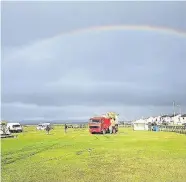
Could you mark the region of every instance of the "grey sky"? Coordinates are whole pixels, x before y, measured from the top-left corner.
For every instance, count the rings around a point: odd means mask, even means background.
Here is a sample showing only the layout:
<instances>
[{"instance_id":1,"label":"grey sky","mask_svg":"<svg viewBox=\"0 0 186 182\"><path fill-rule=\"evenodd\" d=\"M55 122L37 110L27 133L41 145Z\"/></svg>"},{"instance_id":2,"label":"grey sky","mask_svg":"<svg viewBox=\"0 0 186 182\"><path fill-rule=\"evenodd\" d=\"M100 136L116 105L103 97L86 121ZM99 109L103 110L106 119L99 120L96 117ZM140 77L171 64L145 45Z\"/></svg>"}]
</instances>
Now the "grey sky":
<instances>
[{"instance_id":1,"label":"grey sky","mask_svg":"<svg viewBox=\"0 0 186 182\"><path fill-rule=\"evenodd\" d=\"M2 119L32 119L36 118L53 119L64 119L79 118L86 119L94 114L98 114L113 110L121 114L121 119L133 119L139 117L172 112L171 102L174 100L182 106L182 111L186 113L186 78L185 74L186 60L186 37L167 34L159 32L119 30L115 31L89 32L71 35L64 34L58 35L61 33L84 28L107 25L148 25L175 29L186 32L186 2L85 2L39 2L19 3L15 2L2 4Z\"/></svg>"}]
</instances>

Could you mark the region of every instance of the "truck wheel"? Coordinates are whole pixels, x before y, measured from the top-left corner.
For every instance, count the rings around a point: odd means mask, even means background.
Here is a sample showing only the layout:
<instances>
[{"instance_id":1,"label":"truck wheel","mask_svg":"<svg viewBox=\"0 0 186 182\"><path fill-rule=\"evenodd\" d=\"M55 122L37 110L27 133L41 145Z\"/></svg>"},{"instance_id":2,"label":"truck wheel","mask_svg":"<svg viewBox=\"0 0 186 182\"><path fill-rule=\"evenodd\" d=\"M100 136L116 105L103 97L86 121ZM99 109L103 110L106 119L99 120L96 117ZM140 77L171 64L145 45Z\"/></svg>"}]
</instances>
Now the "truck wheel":
<instances>
[{"instance_id":1,"label":"truck wheel","mask_svg":"<svg viewBox=\"0 0 186 182\"><path fill-rule=\"evenodd\" d=\"M103 134L106 134L106 130L104 128L103 130Z\"/></svg>"}]
</instances>

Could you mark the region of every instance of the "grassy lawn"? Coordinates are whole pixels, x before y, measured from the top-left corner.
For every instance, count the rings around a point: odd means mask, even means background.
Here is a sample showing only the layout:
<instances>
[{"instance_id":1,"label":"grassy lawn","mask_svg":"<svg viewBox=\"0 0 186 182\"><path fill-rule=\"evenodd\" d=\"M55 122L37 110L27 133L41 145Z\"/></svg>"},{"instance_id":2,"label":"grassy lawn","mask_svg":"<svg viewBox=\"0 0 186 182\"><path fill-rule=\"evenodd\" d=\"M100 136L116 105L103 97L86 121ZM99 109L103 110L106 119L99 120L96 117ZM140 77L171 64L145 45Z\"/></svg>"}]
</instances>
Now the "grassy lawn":
<instances>
[{"instance_id":1,"label":"grassy lawn","mask_svg":"<svg viewBox=\"0 0 186 182\"><path fill-rule=\"evenodd\" d=\"M24 133L18 134L17 138L2 139L1 143L2 151L2 182L6 182L10 181L15 182L43 182L62 182L99 181L111 181L116 182L132 181L149 182L153 181L182 182L186 182L186 136L174 133L139 131L133 131L130 129L120 129L119 133L115 135L105 134L107 135L90 135L86 129L77 130L69 129L67 134L64 134L64 130L61 126L57 126L48 136L44 131L37 131L32 127L26 127Z\"/></svg>"}]
</instances>

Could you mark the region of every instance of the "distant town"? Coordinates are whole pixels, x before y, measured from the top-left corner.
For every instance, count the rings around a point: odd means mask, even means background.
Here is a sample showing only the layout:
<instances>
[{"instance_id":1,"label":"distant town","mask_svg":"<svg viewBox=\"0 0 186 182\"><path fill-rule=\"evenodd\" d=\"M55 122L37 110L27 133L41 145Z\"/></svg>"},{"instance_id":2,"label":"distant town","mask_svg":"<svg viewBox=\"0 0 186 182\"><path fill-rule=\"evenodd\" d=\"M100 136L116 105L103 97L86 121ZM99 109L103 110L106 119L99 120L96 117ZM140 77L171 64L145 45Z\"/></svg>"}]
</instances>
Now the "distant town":
<instances>
[{"instance_id":1,"label":"distant town","mask_svg":"<svg viewBox=\"0 0 186 182\"><path fill-rule=\"evenodd\" d=\"M135 121L132 122L134 123L138 122L151 123L155 123L159 125L163 124L166 125L181 125L186 124L186 114L172 114L170 115L165 115L152 117L144 118L139 119Z\"/></svg>"}]
</instances>

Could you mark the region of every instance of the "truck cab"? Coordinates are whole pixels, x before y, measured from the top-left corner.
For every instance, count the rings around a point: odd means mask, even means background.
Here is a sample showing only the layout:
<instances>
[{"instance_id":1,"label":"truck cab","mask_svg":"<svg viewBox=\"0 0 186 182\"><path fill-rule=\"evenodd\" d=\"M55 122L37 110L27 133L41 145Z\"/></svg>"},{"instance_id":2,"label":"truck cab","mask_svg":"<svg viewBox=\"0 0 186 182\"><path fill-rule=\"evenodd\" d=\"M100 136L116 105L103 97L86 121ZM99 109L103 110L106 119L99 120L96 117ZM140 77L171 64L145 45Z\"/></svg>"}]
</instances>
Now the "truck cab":
<instances>
[{"instance_id":1,"label":"truck cab","mask_svg":"<svg viewBox=\"0 0 186 182\"><path fill-rule=\"evenodd\" d=\"M114 112L107 112L107 113L103 115L98 117L94 117L90 118L88 126L89 126L89 132L93 134L94 133L102 133L104 134L108 132L113 133L119 132L118 131L118 116L120 115Z\"/></svg>"},{"instance_id":2,"label":"truck cab","mask_svg":"<svg viewBox=\"0 0 186 182\"><path fill-rule=\"evenodd\" d=\"M111 124L110 120L109 118L101 117L92 117L94 118L90 118L89 123L89 132L93 134L96 133L101 133L105 134L105 133L109 132L109 127Z\"/></svg>"}]
</instances>

